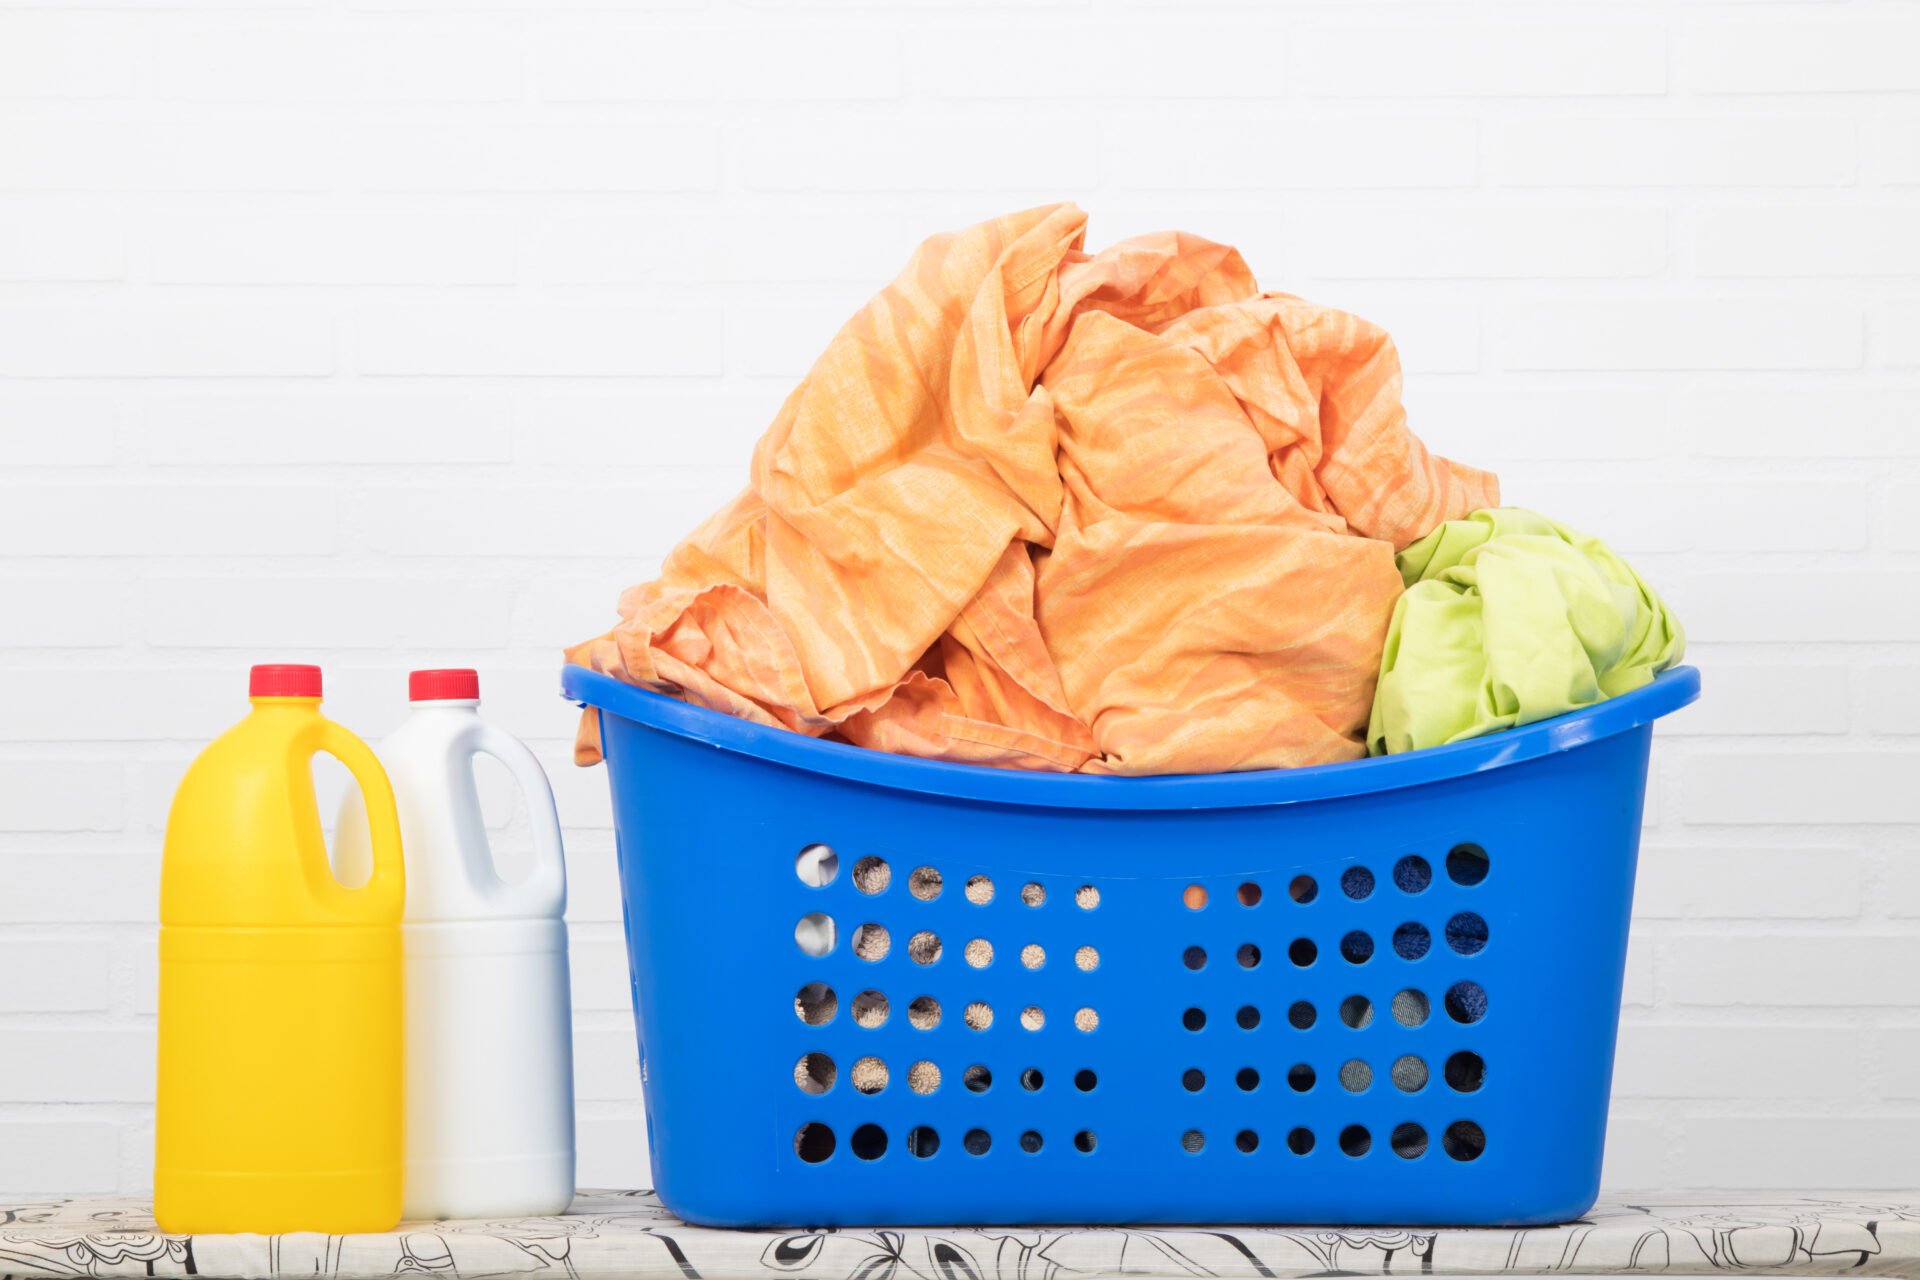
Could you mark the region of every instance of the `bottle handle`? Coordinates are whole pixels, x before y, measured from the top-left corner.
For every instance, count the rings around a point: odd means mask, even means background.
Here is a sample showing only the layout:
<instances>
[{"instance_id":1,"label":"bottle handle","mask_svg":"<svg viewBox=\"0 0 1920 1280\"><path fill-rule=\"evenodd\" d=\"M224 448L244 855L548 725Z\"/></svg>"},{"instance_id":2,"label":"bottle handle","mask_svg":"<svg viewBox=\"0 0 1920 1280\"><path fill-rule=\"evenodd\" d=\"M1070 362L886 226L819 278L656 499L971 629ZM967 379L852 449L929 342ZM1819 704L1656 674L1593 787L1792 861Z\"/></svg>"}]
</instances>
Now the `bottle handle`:
<instances>
[{"instance_id":1,"label":"bottle handle","mask_svg":"<svg viewBox=\"0 0 1920 1280\"><path fill-rule=\"evenodd\" d=\"M346 889L333 880L340 893L365 894L376 912L390 906L396 915L403 903L405 877L400 828L394 796L386 772L371 749L356 736L336 722L322 718L318 722L313 749L332 755L350 771L360 792L367 816L372 868L367 881L357 889ZM329 869L328 880L335 879Z\"/></svg>"},{"instance_id":2,"label":"bottle handle","mask_svg":"<svg viewBox=\"0 0 1920 1280\"><path fill-rule=\"evenodd\" d=\"M534 846L533 866L526 880L507 888L517 897L523 897L528 913L560 915L566 907L566 876L562 835L549 779L533 753L518 739L486 721L478 721L466 743L471 754L488 754L508 769L525 797ZM500 884L496 870L495 883Z\"/></svg>"}]
</instances>

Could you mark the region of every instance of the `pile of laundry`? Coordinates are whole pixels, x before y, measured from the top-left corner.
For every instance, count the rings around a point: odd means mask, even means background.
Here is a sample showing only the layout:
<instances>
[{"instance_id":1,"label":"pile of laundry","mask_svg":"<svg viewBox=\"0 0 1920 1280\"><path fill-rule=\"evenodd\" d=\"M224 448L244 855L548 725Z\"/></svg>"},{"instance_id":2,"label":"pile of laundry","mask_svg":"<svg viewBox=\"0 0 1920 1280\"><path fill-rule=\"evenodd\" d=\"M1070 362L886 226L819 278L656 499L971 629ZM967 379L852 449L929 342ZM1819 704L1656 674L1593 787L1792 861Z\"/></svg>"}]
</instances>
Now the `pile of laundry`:
<instances>
[{"instance_id":1,"label":"pile of laundry","mask_svg":"<svg viewBox=\"0 0 1920 1280\"><path fill-rule=\"evenodd\" d=\"M912 756L1015 768L1121 774L1201 773L1310 765L1433 746L1557 715L1640 686L1681 656L1683 631L1655 593L1601 543L1527 511L1502 507L1494 476L1432 455L1407 428L1397 354L1386 332L1350 315L1261 289L1235 249L1176 231L1084 252L1084 212L1055 204L926 241L898 277L842 328L757 444L748 488L671 552L658 579L626 591L615 628L568 651L569 660L646 688L761 723ZM600 758L591 711L575 748L583 764Z\"/></svg>"}]
</instances>

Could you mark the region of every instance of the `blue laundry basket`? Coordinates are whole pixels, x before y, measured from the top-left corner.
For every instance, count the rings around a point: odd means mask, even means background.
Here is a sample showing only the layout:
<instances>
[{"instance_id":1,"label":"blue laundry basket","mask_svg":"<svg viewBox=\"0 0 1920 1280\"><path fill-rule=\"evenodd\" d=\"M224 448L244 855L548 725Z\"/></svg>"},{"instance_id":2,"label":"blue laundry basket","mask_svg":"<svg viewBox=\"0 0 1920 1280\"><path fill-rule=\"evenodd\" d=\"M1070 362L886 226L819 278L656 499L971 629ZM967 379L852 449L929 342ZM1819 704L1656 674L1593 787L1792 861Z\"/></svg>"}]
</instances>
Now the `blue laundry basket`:
<instances>
[{"instance_id":1,"label":"blue laundry basket","mask_svg":"<svg viewBox=\"0 0 1920 1280\"><path fill-rule=\"evenodd\" d=\"M1596 1199L1652 721L1698 696L1698 672L1686 667L1592 709L1454 746L1335 766L1199 777L1124 779L1022 773L906 759L753 725L568 667L566 694L598 709L613 798L654 1177L664 1204L687 1221L718 1226L1083 1223L1541 1224L1577 1218Z\"/></svg>"}]
</instances>

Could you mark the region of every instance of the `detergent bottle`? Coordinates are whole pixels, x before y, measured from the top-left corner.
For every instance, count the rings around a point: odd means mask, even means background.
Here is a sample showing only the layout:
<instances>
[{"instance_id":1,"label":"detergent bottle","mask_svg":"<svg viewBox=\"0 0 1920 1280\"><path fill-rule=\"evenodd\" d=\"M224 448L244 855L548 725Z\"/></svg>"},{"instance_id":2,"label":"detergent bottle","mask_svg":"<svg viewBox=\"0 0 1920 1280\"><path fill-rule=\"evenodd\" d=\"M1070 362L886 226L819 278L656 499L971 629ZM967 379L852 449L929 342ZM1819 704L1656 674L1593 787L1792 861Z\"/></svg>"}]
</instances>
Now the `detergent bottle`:
<instances>
[{"instance_id":1,"label":"detergent bottle","mask_svg":"<svg viewBox=\"0 0 1920 1280\"><path fill-rule=\"evenodd\" d=\"M406 860L407 1116L405 1217L411 1220L540 1216L564 1212L574 1194L575 1146L565 869L558 817L547 776L524 744L480 718L477 673L469 668L413 671L409 678L410 716L378 745L396 795ZM504 763L524 793L536 851L526 878L508 881L496 870L472 768L479 753ZM339 822L338 859L348 882L365 868L370 849L361 815L349 808Z\"/></svg>"},{"instance_id":2,"label":"detergent bottle","mask_svg":"<svg viewBox=\"0 0 1920 1280\"><path fill-rule=\"evenodd\" d=\"M162 867L155 1207L159 1227L170 1233L378 1232L400 1219L403 1142L403 986L401 921L404 875L398 820L386 776L366 744L320 714L321 672L314 666L262 665L250 671L251 713L200 753L179 786L168 818ZM330 867L310 769L315 753L331 753L351 771L364 798L370 874L360 888L346 888Z\"/></svg>"}]
</instances>

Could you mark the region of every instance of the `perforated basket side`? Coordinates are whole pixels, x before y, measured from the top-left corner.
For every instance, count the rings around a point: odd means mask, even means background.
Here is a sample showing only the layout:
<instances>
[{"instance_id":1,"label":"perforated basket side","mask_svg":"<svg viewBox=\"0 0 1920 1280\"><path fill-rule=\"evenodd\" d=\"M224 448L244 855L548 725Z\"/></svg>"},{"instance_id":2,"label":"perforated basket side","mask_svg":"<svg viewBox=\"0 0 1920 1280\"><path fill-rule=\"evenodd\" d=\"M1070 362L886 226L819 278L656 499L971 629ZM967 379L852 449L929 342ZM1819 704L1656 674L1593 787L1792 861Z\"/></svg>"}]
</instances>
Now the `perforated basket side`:
<instances>
[{"instance_id":1,"label":"perforated basket side","mask_svg":"<svg viewBox=\"0 0 1920 1280\"><path fill-rule=\"evenodd\" d=\"M1300 803L1122 811L991 803L846 780L610 715L605 726L660 1193L681 1216L715 1225L1191 1221L1511 1223L1561 1220L1585 1209L1597 1185L1648 734L1644 725L1496 768L1422 784Z\"/></svg>"}]
</instances>

